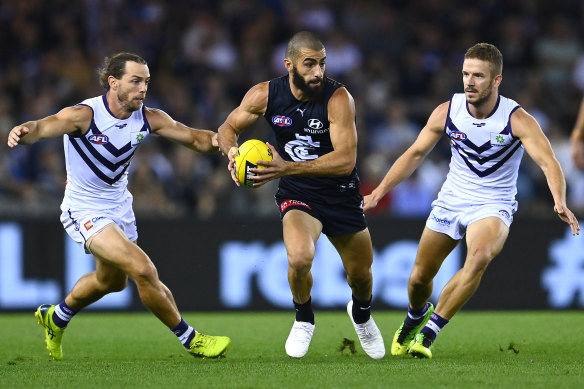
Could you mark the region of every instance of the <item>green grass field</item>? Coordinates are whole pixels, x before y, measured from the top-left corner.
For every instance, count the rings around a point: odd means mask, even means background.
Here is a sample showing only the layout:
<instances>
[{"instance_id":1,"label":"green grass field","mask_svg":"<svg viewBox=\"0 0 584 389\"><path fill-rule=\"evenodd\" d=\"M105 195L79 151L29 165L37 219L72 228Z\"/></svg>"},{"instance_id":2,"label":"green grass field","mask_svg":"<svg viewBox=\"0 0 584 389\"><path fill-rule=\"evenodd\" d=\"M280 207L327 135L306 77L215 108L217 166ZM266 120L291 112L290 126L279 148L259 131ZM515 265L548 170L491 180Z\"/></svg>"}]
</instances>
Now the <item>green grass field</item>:
<instances>
[{"instance_id":1,"label":"green grass field","mask_svg":"<svg viewBox=\"0 0 584 389\"><path fill-rule=\"evenodd\" d=\"M297 361L286 356L284 344L293 320L293 313L186 313L184 318L203 333L229 335L233 341L226 358L218 360L196 359L187 354L174 336L153 315L145 313L120 314L87 312L77 315L64 336L64 360L57 362L50 360L44 344L42 328L37 324L32 314L0 314L2 341L0 348L0 388L141 388L148 387L171 388L179 387L206 388L381 388L393 387L424 388L584 388L584 312L460 312L441 333L433 348L434 358L430 360L418 360L408 356L392 357L389 353L392 337L404 314L400 312L375 312L374 316L384 336L388 355L378 362L366 356L358 344L356 354L338 351L344 338L359 341L345 312L317 312L315 333L308 355Z\"/></svg>"}]
</instances>

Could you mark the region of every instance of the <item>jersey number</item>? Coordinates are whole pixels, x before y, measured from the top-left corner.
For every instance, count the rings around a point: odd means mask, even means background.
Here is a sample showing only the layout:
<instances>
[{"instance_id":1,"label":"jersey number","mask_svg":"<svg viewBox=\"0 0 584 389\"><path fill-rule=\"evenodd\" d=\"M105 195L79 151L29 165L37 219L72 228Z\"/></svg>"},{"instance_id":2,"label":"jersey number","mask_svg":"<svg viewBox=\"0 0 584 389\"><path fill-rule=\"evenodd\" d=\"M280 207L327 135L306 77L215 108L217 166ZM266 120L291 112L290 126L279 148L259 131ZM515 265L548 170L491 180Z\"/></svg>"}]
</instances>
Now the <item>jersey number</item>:
<instances>
[{"instance_id":1,"label":"jersey number","mask_svg":"<svg viewBox=\"0 0 584 389\"><path fill-rule=\"evenodd\" d=\"M311 136L303 136L295 133L296 139L289 142L285 144L285 150L290 156L294 161L298 162L317 159L319 155L312 153L314 150L320 146L320 142L313 141Z\"/></svg>"}]
</instances>

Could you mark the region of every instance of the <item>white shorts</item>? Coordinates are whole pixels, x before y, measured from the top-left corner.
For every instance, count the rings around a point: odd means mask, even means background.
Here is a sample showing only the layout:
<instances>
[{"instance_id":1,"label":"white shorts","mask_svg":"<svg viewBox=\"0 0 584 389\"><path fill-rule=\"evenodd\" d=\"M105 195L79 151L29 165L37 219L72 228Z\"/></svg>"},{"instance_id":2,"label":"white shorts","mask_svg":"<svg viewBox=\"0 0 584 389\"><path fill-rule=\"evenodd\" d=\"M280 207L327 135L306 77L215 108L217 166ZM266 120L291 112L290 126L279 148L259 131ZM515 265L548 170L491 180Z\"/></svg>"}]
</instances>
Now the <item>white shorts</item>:
<instances>
[{"instance_id":1,"label":"white shorts","mask_svg":"<svg viewBox=\"0 0 584 389\"><path fill-rule=\"evenodd\" d=\"M119 226L132 243L137 240L138 236L135 216L132 207L132 197L129 196L118 206L111 209L104 209L100 210L90 209L77 209L62 207L62 213L60 219L66 231L71 238L80 245L89 253L85 244L90 237L96 234L107 225L113 223Z\"/></svg>"},{"instance_id":2,"label":"white shorts","mask_svg":"<svg viewBox=\"0 0 584 389\"><path fill-rule=\"evenodd\" d=\"M513 215L516 211L516 203L502 203L498 204L469 205L456 211L444 208L440 206L433 206L432 210L426 222L426 226L430 229L434 231L446 234L456 240L461 240L464 236L469 225L476 221L490 217L499 217L509 228L513 220Z\"/></svg>"}]
</instances>

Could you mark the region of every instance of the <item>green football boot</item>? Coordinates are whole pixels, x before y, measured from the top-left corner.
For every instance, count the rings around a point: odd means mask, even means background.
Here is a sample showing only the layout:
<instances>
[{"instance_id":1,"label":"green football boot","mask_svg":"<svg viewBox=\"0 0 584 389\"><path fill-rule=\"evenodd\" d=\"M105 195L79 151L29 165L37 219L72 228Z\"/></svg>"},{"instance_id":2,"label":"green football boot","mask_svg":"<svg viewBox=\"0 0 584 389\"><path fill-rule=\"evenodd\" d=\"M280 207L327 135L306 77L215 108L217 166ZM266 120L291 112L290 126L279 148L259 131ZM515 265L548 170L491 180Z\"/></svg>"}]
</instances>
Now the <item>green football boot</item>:
<instances>
[{"instance_id":1,"label":"green football boot","mask_svg":"<svg viewBox=\"0 0 584 389\"><path fill-rule=\"evenodd\" d=\"M418 333L415 337L415 339L410 346L408 350L408 353L417 358L432 358L432 352L430 349L433 340L428 339L423 333Z\"/></svg>"},{"instance_id":2,"label":"green football boot","mask_svg":"<svg viewBox=\"0 0 584 389\"><path fill-rule=\"evenodd\" d=\"M65 329L59 327L54 324L52 317L56 306L45 304L38 307L35 313L35 316L39 324L45 328L45 340L49 354L54 360L60 360L63 358L62 345L62 337Z\"/></svg>"},{"instance_id":3,"label":"green football boot","mask_svg":"<svg viewBox=\"0 0 584 389\"><path fill-rule=\"evenodd\" d=\"M195 357L206 358L218 358L224 356L225 353L231 342L230 338L223 336L215 336L205 335L195 331L195 336L190 343L189 353Z\"/></svg>"},{"instance_id":4,"label":"green football boot","mask_svg":"<svg viewBox=\"0 0 584 389\"><path fill-rule=\"evenodd\" d=\"M391 355L405 355L408 351L408 347L416 335L425 325L429 320L431 315L434 311L434 307L433 304L428 302L428 308L426 313L421 323L414 327L408 330L408 328L404 328L404 323L403 322L395 333L392 344L391 349Z\"/></svg>"}]
</instances>

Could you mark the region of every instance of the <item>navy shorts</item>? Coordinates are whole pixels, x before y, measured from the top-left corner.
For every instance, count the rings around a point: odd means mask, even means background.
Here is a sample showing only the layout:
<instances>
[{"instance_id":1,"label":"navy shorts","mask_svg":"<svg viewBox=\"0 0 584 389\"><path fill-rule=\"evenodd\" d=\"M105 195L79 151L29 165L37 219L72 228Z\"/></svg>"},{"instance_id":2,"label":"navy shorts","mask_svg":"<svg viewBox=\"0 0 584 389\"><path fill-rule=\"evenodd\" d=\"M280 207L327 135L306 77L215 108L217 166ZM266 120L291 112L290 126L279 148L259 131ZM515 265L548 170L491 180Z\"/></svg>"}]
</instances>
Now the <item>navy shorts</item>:
<instances>
[{"instance_id":1,"label":"navy shorts","mask_svg":"<svg viewBox=\"0 0 584 389\"><path fill-rule=\"evenodd\" d=\"M305 212L320 221L323 226L323 233L330 237L336 237L354 233L361 231L367 228L367 223L362 209L363 203L363 197L359 194L347 195L345 201L339 201L337 193L335 200L335 204L328 204L324 201L308 200L303 196L279 190L275 196L276 202L279 207L281 218L290 210L299 210Z\"/></svg>"}]
</instances>

